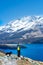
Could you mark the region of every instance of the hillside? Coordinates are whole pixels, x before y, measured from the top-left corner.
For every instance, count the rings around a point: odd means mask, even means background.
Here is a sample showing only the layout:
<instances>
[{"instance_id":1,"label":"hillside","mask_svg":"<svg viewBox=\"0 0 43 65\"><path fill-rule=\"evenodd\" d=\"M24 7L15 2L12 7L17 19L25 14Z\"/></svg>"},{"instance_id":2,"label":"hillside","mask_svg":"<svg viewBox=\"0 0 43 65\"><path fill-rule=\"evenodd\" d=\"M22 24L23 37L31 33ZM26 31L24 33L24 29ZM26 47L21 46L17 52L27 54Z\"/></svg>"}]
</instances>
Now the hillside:
<instances>
[{"instance_id":1,"label":"hillside","mask_svg":"<svg viewBox=\"0 0 43 65\"><path fill-rule=\"evenodd\" d=\"M19 58L15 55L12 54L11 56L7 56L2 52L0 52L0 65L43 65L43 62L39 61L31 60L33 59L27 58L22 56Z\"/></svg>"},{"instance_id":2,"label":"hillside","mask_svg":"<svg viewBox=\"0 0 43 65\"><path fill-rule=\"evenodd\" d=\"M9 23L3 26L0 26L0 43L16 43L20 42L25 43L30 43L28 42L33 43L38 43L36 42L41 43L43 43L43 17L41 16L28 16L24 17L20 19L10 21ZM17 41L16 42L16 40L17 40Z\"/></svg>"}]
</instances>

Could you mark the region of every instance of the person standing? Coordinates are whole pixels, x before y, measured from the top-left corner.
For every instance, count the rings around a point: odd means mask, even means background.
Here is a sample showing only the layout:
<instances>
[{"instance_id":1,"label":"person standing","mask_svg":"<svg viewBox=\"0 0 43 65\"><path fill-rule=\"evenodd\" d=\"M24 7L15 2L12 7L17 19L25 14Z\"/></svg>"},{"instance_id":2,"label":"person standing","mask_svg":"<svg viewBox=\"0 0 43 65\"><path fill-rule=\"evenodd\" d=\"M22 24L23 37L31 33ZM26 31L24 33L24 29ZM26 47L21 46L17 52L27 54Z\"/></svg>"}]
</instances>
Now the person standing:
<instances>
[{"instance_id":1,"label":"person standing","mask_svg":"<svg viewBox=\"0 0 43 65\"><path fill-rule=\"evenodd\" d=\"M20 57L20 45L18 43L17 50L17 56Z\"/></svg>"}]
</instances>

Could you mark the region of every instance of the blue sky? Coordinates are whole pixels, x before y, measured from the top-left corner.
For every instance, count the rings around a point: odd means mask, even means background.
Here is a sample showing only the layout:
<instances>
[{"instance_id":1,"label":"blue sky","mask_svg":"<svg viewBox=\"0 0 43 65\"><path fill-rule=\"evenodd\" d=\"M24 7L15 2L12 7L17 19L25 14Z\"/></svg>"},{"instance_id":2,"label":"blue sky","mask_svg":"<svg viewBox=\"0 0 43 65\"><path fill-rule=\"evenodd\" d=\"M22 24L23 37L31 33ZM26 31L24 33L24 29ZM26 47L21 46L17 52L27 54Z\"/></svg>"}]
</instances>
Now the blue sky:
<instances>
[{"instance_id":1,"label":"blue sky","mask_svg":"<svg viewBox=\"0 0 43 65\"><path fill-rule=\"evenodd\" d=\"M43 15L43 0L0 0L0 25L3 25L14 19L17 19L25 16L34 15Z\"/></svg>"}]
</instances>

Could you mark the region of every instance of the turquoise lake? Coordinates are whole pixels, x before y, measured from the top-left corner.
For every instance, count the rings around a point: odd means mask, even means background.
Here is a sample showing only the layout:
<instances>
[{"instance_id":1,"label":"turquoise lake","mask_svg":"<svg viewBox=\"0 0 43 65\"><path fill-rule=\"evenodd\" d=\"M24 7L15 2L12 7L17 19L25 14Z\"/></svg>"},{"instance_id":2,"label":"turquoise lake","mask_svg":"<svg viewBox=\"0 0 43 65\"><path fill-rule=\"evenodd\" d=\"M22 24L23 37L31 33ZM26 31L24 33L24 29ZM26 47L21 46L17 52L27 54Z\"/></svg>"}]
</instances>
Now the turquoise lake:
<instances>
[{"instance_id":1,"label":"turquoise lake","mask_svg":"<svg viewBox=\"0 0 43 65\"><path fill-rule=\"evenodd\" d=\"M23 44L27 47L22 49L21 47L21 55L26 56L24 57L28 57L35 60L43 61L43 44ZM17 54L17 50L15 49L0 49L6 52L8 52L12 51L12 53Z\"/></svg>"}]
</instances>

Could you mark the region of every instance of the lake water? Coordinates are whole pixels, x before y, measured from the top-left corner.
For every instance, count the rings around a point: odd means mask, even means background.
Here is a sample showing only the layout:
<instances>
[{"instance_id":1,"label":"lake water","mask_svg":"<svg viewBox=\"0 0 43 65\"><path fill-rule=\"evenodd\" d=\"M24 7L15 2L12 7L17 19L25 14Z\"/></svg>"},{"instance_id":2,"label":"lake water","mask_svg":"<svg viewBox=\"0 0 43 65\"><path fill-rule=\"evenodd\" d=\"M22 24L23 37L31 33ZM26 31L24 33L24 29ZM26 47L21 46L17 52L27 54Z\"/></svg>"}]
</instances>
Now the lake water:
<instances>
[{"instance_id":1,"label":"lake water","mask_svg":"<svg viewBox=\"0 0 43 65\"><path fill-rule=\"evenodd\" d=\"M28 57L35 60L43 61L43 44L23 44L27 47L22 49L21 50L21 55L22 55L26 57ZM15 49L0 49L6 52L10 52L11 51L15 54L17 54L17 50Z\"/></svg>"}]
</instances>

